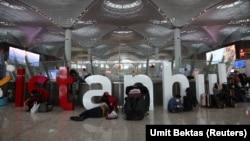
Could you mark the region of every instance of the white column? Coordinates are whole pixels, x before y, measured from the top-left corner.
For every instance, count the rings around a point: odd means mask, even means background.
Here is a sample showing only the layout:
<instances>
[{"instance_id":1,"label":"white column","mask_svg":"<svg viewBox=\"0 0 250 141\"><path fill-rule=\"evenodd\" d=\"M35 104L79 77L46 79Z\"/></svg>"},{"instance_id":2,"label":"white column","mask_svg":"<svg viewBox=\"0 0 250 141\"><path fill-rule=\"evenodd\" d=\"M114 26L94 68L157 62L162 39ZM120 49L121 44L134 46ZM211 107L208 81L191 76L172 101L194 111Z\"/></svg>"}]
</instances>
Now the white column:
<instances>
[{"instance_id":1,"label":"white column","mask_svg":"<svg viewBox=\"0 0 250 141\"><path fill-rule=\"evenodd\" d=\"M159 73L159 69L160 65L161 64L157 63L155 65L155 73L158 77ZM155 60L159 60L159 48L155 48Z\"/></svg>"},{"instance_id":2,"label":"white column","mask_svg":"<svg viewBox=\"0 0 250 141\"><path fill-rule=\"evenodd\" d=\"M199 74L195 77L196 89L196 96L198 103L202 102L200 100L201 95L205 93L206 92L205 89L205 85L204 74Z\"/></svg>"},{"instance_id":3,"label":"white column","mask_svg":"<svg viewBox=\"0 0 250 141\"><path fill-rule=\"evenodd\" d=\"M88 58L89 64L85 67L87 67L87 71L93 73L92 66L93 68L93 65L92 62L93 64L92 59L92 55L91 57L92 53L92 49L90 48L88 48Z\"/></svg>"},{"instance_id":4,"label":"white column","mask_svg":"<svg viewBox=\"0 0 250 141\"><path fill-rule=\"evenodd\" d=\"M175 62L175 68L178 69L182 66L181 51L181 45L180 34L180 30L179 28L175 28L174 33L174 48Z\"/></svg>"},{"instance_id":5,"label":"white column","mask_svg":"<svg viewBox=\"0 0 250 141\"><path fill-rule=\"evenodd\" d=\"M208 74L209 88L209 94L213 94L213 87L214 85L217 81L217 74Z\"/></svg>"},{"instance_id":6,"label":"white column","mask_svg":"<svg viewBox=\"0 0 250 141\"><path fill-rule=\"evenodd\" d=\"M220 84L227 83L227 74L226 71L227 73L226 69L226 65L224 63L220 63L218 64L218 68L219 82Z\"/></svg>"},{"instance_id":7,"label":"white column","mask_svg":"<svg viewBox=\"0 0 250 141\"><path fill-rule=\"evenodd\" d=\"M70 29L66 29L65 32L65 54L66 62L68 67L71 68L71 39L72 33Z\"/></svg>"}]
</instances>

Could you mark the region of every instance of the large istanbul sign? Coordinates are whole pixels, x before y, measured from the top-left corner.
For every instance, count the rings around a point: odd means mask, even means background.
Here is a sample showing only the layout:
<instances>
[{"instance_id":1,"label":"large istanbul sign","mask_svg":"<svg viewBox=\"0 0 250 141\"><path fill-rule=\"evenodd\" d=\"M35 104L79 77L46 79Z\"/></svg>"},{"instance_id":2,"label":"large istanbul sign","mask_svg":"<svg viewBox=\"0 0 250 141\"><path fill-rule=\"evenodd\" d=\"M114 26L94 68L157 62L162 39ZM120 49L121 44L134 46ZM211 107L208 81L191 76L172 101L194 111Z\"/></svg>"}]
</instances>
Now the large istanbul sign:
<instances>
[{"instance_id":1,"label":"large istanbul sign","mask_svg":"<svg viewBox=\"0 0 250 141\"><path fill-rule=\"evenodd\" d=\"M174 83L180 83L180 93L183 97L185 94L185 89L189 87L189 82L186 76L179 74L172 74L171 63L169 62L162 62L163 70L162 82L163 86L163 108L166 109L167 107L167 102L172 96L172 88ZM93 75L86 78L86 82L89 86L95 83L99 83L102 87L102 89L94 90L90 90L85 93L82 99L83 106L87 109L89 109L98 105L98 103L94 103L91 99L96 96L101 96L106 91L112 94L112 83L109 78L101 75ZM59 105L65 110L74 110L74 105L69 99L69 93L68 86L73 83L73 77L69 75L68 67L60 67L59 71L59 75L57 77L56 81L59 86ZM150 96L150 110L154 110L154 105L153 101L154 96L153 89L153 83L151 79L146 75L136 75L135 76L129 75L124 75L124 92L125 94L126 87L134 84L135 83L140 82L144 84L149 90ZM225 64L218 64L218 72L219 78L216 74L208 74L209 89L209 93L213 94L212 93L212 86L217 82L218 78L221 84L227 82L227 76ZM29 90L37 89L42 92L45 97L49 98L50 94L46 90L39 88L34 84L40 83L44 85L48 81L42 76L33 76L34 78L29 81ZM195 76L196 92L198 102L199 102L201 94L205 93L205 84L204 74L199 74ZM20 82L17 82L16 85L25 88L19 84L24 84L24 81ZM22 101L22 94L15 93L20 96L20 101ZM118 98L123 98L122 96Z\"/></svg>"},{"instance_id":2,"label":"large istanbul sign","mask_svg":"<svg viewBox=\"0 0 250 141\"><path fill-rule=\"evenodd\" d=\"M162 63L163 69L163 79L162 77L163 83L163 108L166 109L167 107L167 102L172 96L172 87L175 82L178 82L180 85L180 91L182 96L186 95L185 94L185 89L189 87L189 82L186 76L181 74L172 74L171 63L169 62L164 62ZM99 83L103 86L101 90L90 90L85 93L82 99L83 105L88 109L93 107L97 105L97 103L92 103L91 98L95 96L100 96L106 91L110 93L112 89L112 85L110 79L104 76L98 75L93 75L86 78L86 80L87 84L90 85L95 83ZM154 110L153 95L153 83L151 79L146 75L139 74L141 75L134 75L136 76L128 75L124 75L124 90L125 90L127 86L132 85L137 82L141 82L142 83L149 89L150 95L150 110ZM196 94L198 102L199 102L201 94L205 93L205 81L204 74L199 74L195 77L196 85ZM224 83L227 82L227 77L225 64L218 64L218 68L219 80L220 83ZM208 74L209 89L209 93L212 93L212 87L217 81L217 74Z\"/></svg>"}]
</instances>

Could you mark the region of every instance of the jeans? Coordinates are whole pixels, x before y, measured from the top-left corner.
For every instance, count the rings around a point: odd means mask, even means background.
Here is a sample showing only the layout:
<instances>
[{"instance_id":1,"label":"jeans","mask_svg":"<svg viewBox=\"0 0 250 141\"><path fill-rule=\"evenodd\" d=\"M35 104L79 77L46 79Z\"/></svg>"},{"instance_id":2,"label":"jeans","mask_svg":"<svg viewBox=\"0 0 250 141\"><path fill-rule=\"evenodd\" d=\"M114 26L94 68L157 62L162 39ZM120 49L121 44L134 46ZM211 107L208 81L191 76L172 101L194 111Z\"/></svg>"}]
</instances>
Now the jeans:
<instances>
[{"instance_id":1,"label":"jeans","mask_svg":"<svg viewBox=\"0 0 250 141\"><path fill-rule=\"evenodd\" d=\"M88 110L83 111L79 116L85 118L83 119L90 118L98 118L103 116L102 108L100 107L96 107Z\"/></svg>"}]
</instances>

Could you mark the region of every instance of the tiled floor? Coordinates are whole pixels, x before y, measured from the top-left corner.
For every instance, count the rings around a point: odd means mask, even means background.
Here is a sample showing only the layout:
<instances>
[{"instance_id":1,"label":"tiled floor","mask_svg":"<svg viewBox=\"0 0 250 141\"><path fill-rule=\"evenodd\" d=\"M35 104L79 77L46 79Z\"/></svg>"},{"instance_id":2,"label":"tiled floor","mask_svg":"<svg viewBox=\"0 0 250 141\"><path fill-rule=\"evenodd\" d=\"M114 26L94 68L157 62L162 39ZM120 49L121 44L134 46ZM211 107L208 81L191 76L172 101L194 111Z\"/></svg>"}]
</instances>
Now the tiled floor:
<instances>
[{"instance_id":1,"label":"tiled floor","mask_svg":"<svg viewBox=\"0 0 250 141\"><path fill-rule=\"evenodd\" d=\"M121 112L119 114L119 118L115 120L106 120L105 118L91 119L86 119L85 121L79 122L70 121L69 117L73 115L77 115L84 109L81 107L77 107L72 111L64 111L58 106L54 107L53 111L46 113L38 113L32 114L25 112L23 108L17 108L13 103L9 103L5 106L0 106L0 141L145 141L146 137L145 132L145 124L162 124L166 125L173 124L241 124L250 124L250 109L250 103L238 103L237 108L212 109L196 107L193 111L175 114L166 112L161 106L155 107L154 111L150 111L150 114L141 121L125 121Z\"/></svg>"}]
</instances>

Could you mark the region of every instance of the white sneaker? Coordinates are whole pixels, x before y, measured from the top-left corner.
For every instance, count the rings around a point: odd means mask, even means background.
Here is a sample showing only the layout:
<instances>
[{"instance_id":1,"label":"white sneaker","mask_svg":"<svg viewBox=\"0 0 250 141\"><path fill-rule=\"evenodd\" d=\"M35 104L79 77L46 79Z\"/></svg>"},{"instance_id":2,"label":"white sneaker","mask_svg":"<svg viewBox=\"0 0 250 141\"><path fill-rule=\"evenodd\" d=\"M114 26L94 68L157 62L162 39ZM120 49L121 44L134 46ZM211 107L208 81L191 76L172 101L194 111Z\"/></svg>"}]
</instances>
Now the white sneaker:
<instances>
[{"instance_id":1,"label":"white sneaker","mask_svg":"<svg viewBox=\"0 0 250 141\"><path fill-rule=\"evenodd\" d=\"M41 104L39 104L36 102L35 101L33 106L32 107L30 111L32 115L33 114L37 112L40 105Z\"/></svg>"},{"instance_id":2,"label":"white sneaker","mask_svg":"<svg viewBox=\"0 0 250 141\"><path fill-rule=\"evenodd\" d=\"M107 115L107 119L114 119L118 118L118 114L114 111L111 112L111 113Z\"/></svg>"}]
</instances>

